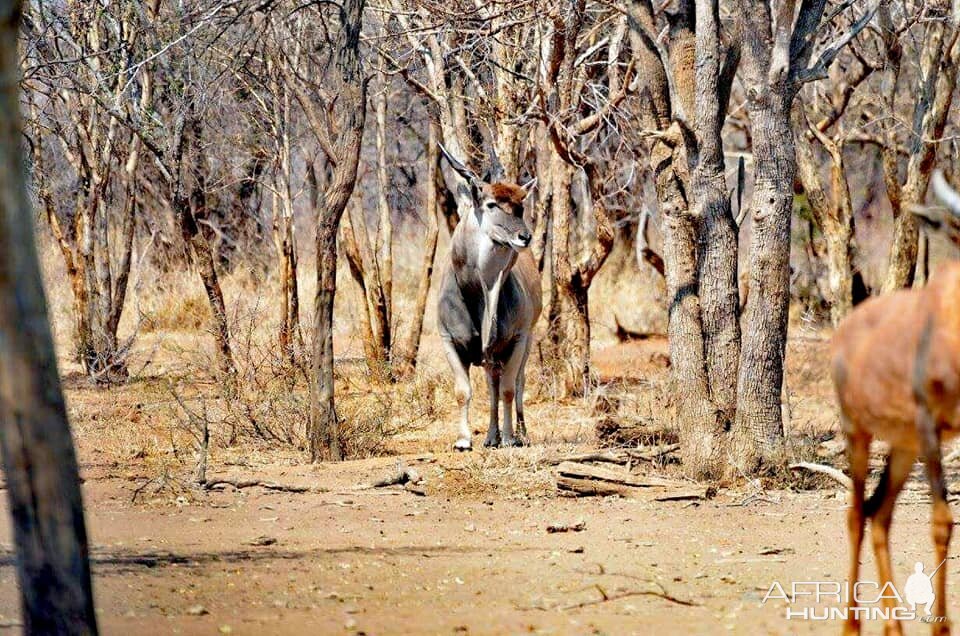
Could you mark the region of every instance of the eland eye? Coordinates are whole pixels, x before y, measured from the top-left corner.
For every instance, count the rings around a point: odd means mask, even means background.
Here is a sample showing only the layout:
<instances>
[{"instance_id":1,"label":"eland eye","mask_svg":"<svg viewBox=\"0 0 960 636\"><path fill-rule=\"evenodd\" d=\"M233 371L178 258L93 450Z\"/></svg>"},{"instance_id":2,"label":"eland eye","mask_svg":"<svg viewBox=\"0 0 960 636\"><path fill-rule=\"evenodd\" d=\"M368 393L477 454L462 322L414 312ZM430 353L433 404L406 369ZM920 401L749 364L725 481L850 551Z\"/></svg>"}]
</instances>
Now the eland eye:
<instances>
[{"instance_id":1,"label":"eland eye","mask_svg":"<svg viewBox=\"0 0 960 636\"><path fill-rule=\"evenodd\" d=\"M494 201L488 201L484 204L487 209L493 209L498 207L498 204Z\"/></svg>"}]
</instances>

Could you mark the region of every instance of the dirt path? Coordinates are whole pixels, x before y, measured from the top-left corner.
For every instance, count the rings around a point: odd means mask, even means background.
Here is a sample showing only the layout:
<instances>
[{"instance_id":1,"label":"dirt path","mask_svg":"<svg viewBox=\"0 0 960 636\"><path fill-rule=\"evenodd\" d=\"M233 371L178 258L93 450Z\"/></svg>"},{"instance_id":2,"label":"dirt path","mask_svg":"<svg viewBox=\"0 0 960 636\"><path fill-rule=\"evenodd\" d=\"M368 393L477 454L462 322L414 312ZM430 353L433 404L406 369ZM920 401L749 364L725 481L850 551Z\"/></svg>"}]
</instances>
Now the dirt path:
<instances>
[{"instance_id":1,"label":"dirt path","mask_svg":"<svg viewBox=\"0 0 960 636\"><path fill-rule=\"evenodd\" d=\"M245 471L244 476L328 487L330 492L291 494L252 489L212 493L194 502L163 496L153 502L130 503L135 484L94 466L85 465L85 495L93 545L97 600L103 632L115 634L414 633L498 634L527 632L559 634L681 632L786 633L837 632L839 623L785 622L783 603L759 603L772 581L843 580L846 558L843 500L832 491L802 494L770 493L756 499L743 492L726 492L697 506L686 502L649 503L616 499L453 500L440 496L350 488L390 472L396 460L382 459L328 466ZM899 507L893 538L896 571L901 582L917 559L931 560L926 506L915 495ZM0 534L0 624L16 623L18 614L10 529L5 523ZM547 524L582 520L587 524L584 531L548 535ZM864 578L873 577L872 557L868 556ZM441 454L429 461L441 464L448 459ZM922 633L915 624L907 632Z\"/></svg>"}]
</instances>

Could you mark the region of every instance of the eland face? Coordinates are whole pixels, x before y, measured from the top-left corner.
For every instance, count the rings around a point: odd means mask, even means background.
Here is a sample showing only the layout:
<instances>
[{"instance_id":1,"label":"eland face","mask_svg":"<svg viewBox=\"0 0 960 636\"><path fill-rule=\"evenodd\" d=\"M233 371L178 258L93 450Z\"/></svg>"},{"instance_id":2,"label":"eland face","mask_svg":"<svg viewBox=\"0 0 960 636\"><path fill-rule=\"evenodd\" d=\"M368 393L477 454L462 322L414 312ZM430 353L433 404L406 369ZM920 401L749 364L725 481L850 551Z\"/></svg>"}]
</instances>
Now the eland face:
<instances>
[{"instance_id":1,"label":"eland face","mask_svg":"<svg viewBox=\"0 0 960 636\"><path fill-rule=\"evenodd\" d=\"M529 191L521 186L503 183L495 183L482 186L475 209L479 218L481 232L496 244L519 249L528 247L532 239L531 231L524 219L523 210L523 203Z\"/></svg>"}]
</instances>

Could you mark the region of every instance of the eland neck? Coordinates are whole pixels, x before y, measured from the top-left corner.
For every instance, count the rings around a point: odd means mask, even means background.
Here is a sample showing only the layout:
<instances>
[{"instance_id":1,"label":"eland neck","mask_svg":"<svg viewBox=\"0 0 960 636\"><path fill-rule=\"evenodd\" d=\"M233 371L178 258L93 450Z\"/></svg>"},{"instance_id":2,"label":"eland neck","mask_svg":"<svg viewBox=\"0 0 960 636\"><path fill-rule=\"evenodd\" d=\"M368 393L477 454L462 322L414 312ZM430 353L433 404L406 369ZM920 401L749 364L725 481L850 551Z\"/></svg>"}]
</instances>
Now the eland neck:
<instances>
[{"instance_id":1,"label":"eland neck","mask_svg":"<svg viewBox=\"0 0 960 636\"><path fill-rule=\"evenodd\" d=\"M481 229L475 215L471 213L463 217L454 232L452 249L454 266L456 270L458 280L467 283L473 280L478 281L485 290L491 290L496 286L498 279L505 277L516 261L518 254L514 247L493 242Z\"/></svg>"}]
</instances>

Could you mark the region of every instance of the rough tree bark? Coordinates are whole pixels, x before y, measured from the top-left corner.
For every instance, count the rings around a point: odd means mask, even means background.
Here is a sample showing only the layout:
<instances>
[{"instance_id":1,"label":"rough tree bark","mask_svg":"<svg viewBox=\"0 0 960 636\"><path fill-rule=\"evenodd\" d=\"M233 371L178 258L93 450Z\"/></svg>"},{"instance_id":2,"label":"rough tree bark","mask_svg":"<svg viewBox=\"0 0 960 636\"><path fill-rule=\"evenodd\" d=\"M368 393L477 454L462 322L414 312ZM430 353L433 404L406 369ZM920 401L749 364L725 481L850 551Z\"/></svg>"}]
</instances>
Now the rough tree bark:
<instances>
[{"instance_id":1,"label":"rough tree bark","mask_svg":"<svg viewBox=\"0 0 960 636\"><path fill-rule=\"evenodd\" d=\"M661 209L665 276L670 300L668 329L684 464L688 474L700 477L720 473L726 460L724 454L736 409L736 388L740 340L737 274L737 225L733 217L726 184L721 132L734 73L740 57L735 38L721 36L716 2L697 4L682 2L670 19L668 35L661 43L650 2L639 0L629 4L632 43L637 69L642 69L643 125L651 140L650 163Z\"/></svg>"},{"instance_id":2,"label":"rough tree bark","mask_svg":"<svg viewBox=\"0 0 960 636\"><path fill-rule=\"evenodd\" d=\"M790 123L791 104L796 91L789 75L789 57L784 60L784 68L774 67L774 41L781 47L784 41L774 31L774 17L768 4L751 0L739 0L744 41L743 78L747 98L746 107L750 119L754 161L754 191L749 205L752 228L749 261L749 282L750 296L745 315L738 388L737 428L750 436L752 443L739 459L750 465L756 457L771 453L782 440L781 393L788 321L790 229L793 204L793 186L796 169L793 133ZM791 35L787 26L787 45Z\"/></svg>"},{"instance_id":3,"label":"rough tree bark","mask_svg":"<svg viewBox=\"0 0 960 636\"><path fill-rule=\"evenodd\" d=\"M814 63L810 65L817 32L821 29L826 0L803 0L795 14L796 1L790 0L780 4L775 15L769 4L760 0L738 0L738 11L743 43L742 81L746 92L746 109L750 119L754 161L754 188L749 207L752 226L749 262L750 296L744 320L738 387L736 429L747 441L737 454L741 470L749 471L766 460L775 461L784 437L781 401L788 322L790 229L796 171L796 152L791 120L792 103L802 83L824 78L838 53L872 20L877 10L878 0L864 8L862 16L840 31L839 35L823 47Z\"/></svg>"},{"instance_id":4,"label":"rough tree bark","mask_svg":"<svg viewBox=\"0 0 960 636\"><path fill-rule=\"evenodd\" d=\"M21 595L25 634L97 634L88 557L88 549L77 463L60 385L33 230L33 214L28 201L24 180L17 82L8 80L19 75L18 43L20 20L20 2L0 2L0 71L7 79L0 94L0 237L0 443L17 552L17 577Z\"/></svg>"},{"instance_id":5,"label":"rough tree bark","mask_svg":"<svg viewBox=\"0 0 960 636\"><path fill-rule=\"evenodd\" d=\"M355 187L366 109L367 80L362 76L359 46L365 0L344 0L337 10L337 27L328 24L333 49L323 89L309 88L295 82L298 97L312 130L332 165L332 176L318 200L316 241L317 277L311 386L311 414L308 431L311 459L316 462L325 459L340 460L343 456L334 392L333 311L336 288L337 236L341 218ZM326 95L324 89L328 89L335 99Z\"/></svg>"},{"instance_id":6,"label":"rough tree bark","mask_svg":"<svg viewBox=\"0 0 960 636\"><path fill-rule=\"evenodd\" d=\"M875 7L825 50L814 67L806 67L826 0L803 1L795 20L796 2L788 1L778 5L776 20L767 3L740 0L732 32L721 33L717 2L681 2L668 17L665 31L657 25L650 1L636 0L628 5L635 59L644 73L645 135L652 140L650 158L663 218L665 271L670 298L669 331L685 470L696 476L751 472L783 436L780 402L789 297L789 235L795 167L790 111L797 86L826 72L838 52L871 18ZM755 170L749 281L751 292L741 336L738 323L737 228L726 189L720 133L741 48L743 52L742 78L746 91Z\"/></svg>"}]
</instances>

